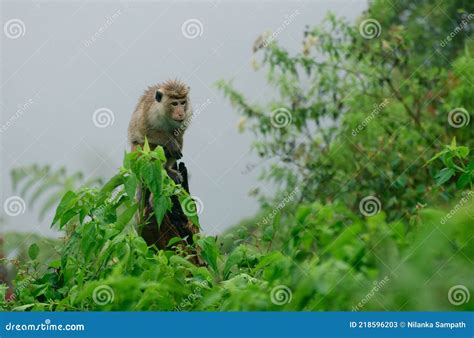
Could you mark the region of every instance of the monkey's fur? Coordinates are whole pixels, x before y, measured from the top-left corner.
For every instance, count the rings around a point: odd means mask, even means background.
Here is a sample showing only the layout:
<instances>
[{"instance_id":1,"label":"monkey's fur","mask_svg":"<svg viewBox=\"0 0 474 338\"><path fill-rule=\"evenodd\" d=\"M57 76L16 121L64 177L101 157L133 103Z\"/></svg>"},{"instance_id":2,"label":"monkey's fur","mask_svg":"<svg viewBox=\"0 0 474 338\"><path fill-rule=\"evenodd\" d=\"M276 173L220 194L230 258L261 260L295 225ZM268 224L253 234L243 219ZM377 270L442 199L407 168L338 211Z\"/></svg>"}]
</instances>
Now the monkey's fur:
<instances>
[{"instance_id":1,"label":"monkey's fur","mask_svg":"<svg viewBox=\"0 0 474 338\"><path fill-rule=\"evenodd\" d=\"M183 188L189 193L187 171L183 162L178 167L176 161L182 157L183 135L189 123L192 113L189 97L189 87L180 81L169 80L161 84L150 86L141 97L131 118L128 131L128 138L133 151L138 145L143 146L146 138L152 150L160 144L164 149L167 160L165 167L169 176L178 184L182 184ZM149 190L139 190L137 198L146 200L145 219L150 221L143 225L141 233L148 245L155 245L159 249L165 249L170 239L174 237L181 237L189 244L193 243L192 235L198 233L199 229L184 215L176 195L172 197L172 211L167 213L159 227L156 223L156 218L152 216L153 210L153 196ZM191 261L199 265L203 264L198 256L192 256Z\"/></svg>"},{"instance_id":2,"label":"monkey's fur","mask_svg":"<svg viewBox=\"0 0 474 338\"><path fill-rule=\"evenodd\" d=\"M163 146L167 158L166 169L171 178L179 183L182 183L182 178L178 171L173 169L174 163L182 157L183 139L183 135L188 125L189 120L192 115L192 110L189 98L189 87L180 81L174 80L169 80L163 83L151 86L147 89L141 97L136 107L131 119L128 130L128 136L132 149L139 145L143 145L146 137L152 149L159 145Z\"/></svg>"}]
</instances>

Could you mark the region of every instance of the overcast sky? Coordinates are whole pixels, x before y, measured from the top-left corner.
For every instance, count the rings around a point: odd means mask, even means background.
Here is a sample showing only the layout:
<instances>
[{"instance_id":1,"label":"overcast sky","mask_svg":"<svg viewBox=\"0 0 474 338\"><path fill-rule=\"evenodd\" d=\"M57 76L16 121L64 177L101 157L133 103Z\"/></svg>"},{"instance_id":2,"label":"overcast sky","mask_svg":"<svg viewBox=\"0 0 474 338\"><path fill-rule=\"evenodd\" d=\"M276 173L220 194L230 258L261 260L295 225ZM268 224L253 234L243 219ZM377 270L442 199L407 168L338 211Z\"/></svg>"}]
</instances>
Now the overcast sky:
<instances>
[{"instance_id":1,"label":"overcast sky","mask_svg":"<svg viewBox=\"0 0 474 338\"><path fill-rule=\"evenodd\" d=\"M1 203L13 196L9 174L12 168L35 163L57 167L66 166L70 172L80 170L88 177L102 177L106 179L113 175L121 164L123 154L127 147L127 125L139 96L148 85L177 77L190 84L193 107L201 109L186 134L184 142L184 159L190 172L190 191L204 203L200 221L206 233L215 235L245 217L251 216L257 209L256 201L247 192L257 184L258 169L248 172L247 166L258 160L250 151L251 135L238 133L236 128L239 116L213 84L220 79L234 79L234 84L252 99L262 101L264 96L271 94L265 86L265 72L254 72L251 66L252 44L260 33L283 27L277 37L278 41L293 51L299 50L304 26L319 24L329 10L352 21L367 7L366 1L348 0L255 2L239 2L213 1L205 2L59 1L2 1L1 12L3 32L1 40ZM1 210L4 230L31 231L47 235L56 235L50 228L51 214L42 222L37 221L38 207L32 209L27 200L25 212L17 216L7 215Z\"/></svg>"}]
</instances>

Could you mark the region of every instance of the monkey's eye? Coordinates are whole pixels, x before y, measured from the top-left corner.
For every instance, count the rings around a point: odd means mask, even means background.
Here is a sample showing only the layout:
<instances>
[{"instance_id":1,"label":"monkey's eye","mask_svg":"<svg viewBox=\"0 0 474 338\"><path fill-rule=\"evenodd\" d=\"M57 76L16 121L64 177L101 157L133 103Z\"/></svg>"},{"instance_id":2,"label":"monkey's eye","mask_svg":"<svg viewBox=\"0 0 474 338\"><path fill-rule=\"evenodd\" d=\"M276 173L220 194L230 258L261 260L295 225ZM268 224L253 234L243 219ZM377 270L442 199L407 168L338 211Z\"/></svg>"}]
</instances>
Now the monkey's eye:
<instances>
[{"instance_id":1,"label":"monkey's eye","mask_svg":"<svg viewBox=\"0 0 474 338\"><path fill-rule=\"evenodd\" d=\"M173 106L177 106L178 104L178 102L172 102L171 105Z\"/></svg>"},{"instance_id":2,"label":"monkey's eye","mask_svg":"<svg viewBox=\"0 0 474 338\"><path fill-rule=\"evenodd\" d=\"M184 101L179 102L183 105L187 104L186 103L185 99Z\"/></svg>"}]
</instances>

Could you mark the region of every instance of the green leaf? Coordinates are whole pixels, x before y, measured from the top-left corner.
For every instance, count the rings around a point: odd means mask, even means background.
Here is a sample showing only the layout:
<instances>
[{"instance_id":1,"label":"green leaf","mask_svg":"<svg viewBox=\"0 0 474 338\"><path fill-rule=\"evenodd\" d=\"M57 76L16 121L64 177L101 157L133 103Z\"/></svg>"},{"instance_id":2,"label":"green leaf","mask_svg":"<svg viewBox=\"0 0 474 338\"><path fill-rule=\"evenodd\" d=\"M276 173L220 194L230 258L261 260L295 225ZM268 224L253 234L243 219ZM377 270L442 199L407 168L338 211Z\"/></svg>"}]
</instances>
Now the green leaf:
<instances>
[{"instance_id":1,"label":"green leaf","mask_svg":"<svg viewBox=\"0 0 474 338\"><path fill-rule=\"evenodd\" d=\"M150 152L150 148L148 140L146 136L145 135L144 147L143 145L143 150L145 153L149 153Z\"/></svg>"},{"instance_id":2,"label":"green leaf","mask_svg":"<svg viewBox=\"0 0 474 338\"><path fill-rule=\"evenodd\" d=\"M138 159L139 153L136 151L132 152L130 152L125 154L124 156L123 165L125 169L131 169L132 167L132 163L136 162L137 157Z\"/></svg>"},{"instance_id":3,"label":"green leaf","mask_svg":"<svg viewBox=\"0 0 474 338\"><path fill-rule=\"evenodd\" d=\"M209 265L215 272L218 272L217 264L217 260L218 252L216 241L214 237L206 237L198 240L197 243L198 245L202 250L201 256Z\"/></svg>"},{"instance_id":4,"label":"green leaf","mask_svg":"<svg viewBox=\"0 0 474 338\"><path fill-rule=\"evenodd\" d=\"M78 197L76 193L72 191L68 191L63 197L60 202L56 210L56 214L55 215L52 223L53 225L57 223L63 216L67 211L68 211L74 206L78 199Z\"/></svg>"},{"instance_id":5,"label":"green leaf","mask_svg":"<svg viewBox=\"0 0 474 338\"><path fill-rule=\"evenodd\" d=\"M31 260L35 260L38 257L39 253L39 248L37 244L36 243L32 243L34 244L31 244L28 250L28 254Z\"/></svg>"},{"instance_id":6,"label":"green leaf","mask_svg":"<svg viewBox=\"0 0 474 338\"><path fill-rule=\"evenodd\" d=\"M277 251L270 253L262 258L255 268L255 270L258 270L263 268L269 265L271 265L275 263L277 263L283 260L283 258L284 258L282 253L278 251Z\"/></svg>"},{"instance_id":7,"label":"green leaf","mask_svg":"<svg viewBox=\"0 0 474 338\"><path fill-rule=\"evenodd\" d=\"M455 170L451 168L443 168L435 177L437 185L441 185L448 181L454 174L455 176Z\"/></svg>"},{"instance_id":8,"label":"green leaf","mask_svg":"<svg viewBox=\"0 0 474 338\"><path fill-rule=\"evenodd\" d=\"M273 219L272 226L272 230L274 231L278 230L277 229L280 224L281 217L281 213L279 212L277 213L276 214ZM272 235L273 237L273 232Z\"/></svg>"},{"instance_id":9,"label":"green leaf","mask_svg":"<svg viewBox=\"0 0 474 338\"><path fill-rule=\"evenodd\" d=\"M80 210L81 209L77 210L75 208L73 209L67 210L61 217L59 225L60 229L61 228L69 221L75 216L79 214Z\"/></svg>"},{"instance_id":10,"label":"green leaf","mask_svg":"<svg viewBox=\"0 0 474 338\"><path fill-rule=\"evenodd\" d=\"M455 149L457 144L456 142L456 138L454 136L453 138L450 146L453 150Z\"/></svg>"},{"instance_id":11,"label":"green leaf","mask_svg":"<svg viewBox=\"0 0 474 338\"><path fill-rule=\"evenodd\" d=\"M167 247L171 247L175 244L181 242L183 239L179 237L174 237L170 239L167 245Z\"/></svg>"},{"instance_id":12,"label":"green leaf","mask_svg":"<svg viewBox=\"0 0 474 338\"><path fill-rule=\"evenodd\" d=\"M465 188L469 183L473 181L473 175L471 172L467 172L463 174L462 174L457 181L456 184L459 189Z\"/></svg>"},{"instance_id":13,"label":"green leaf","mask_svg":"<svg viewBox=\"0 0 474 338\"><path fill-rule=\"evenodd\" d=\"M124 185L125 191L129 197L129 198L133 200L135 197L137 185L137 179L135 174L131 173L130 175L125 178L125 182Z\"/></svg>"},{"instance_id":14,"label":"green leaf","mask_svg":"<svg viewBox=\"0 0 474 338\"><path fill-rule=\"evenodd\" d=\"M154 209L155 217L157 221L158 228L159 228L164 217L167 211L171 211L172 205L170 197L162 195L157 198L156 198L154 194L154 200L153 198L154 205Z\"/></svg>"},{"instance_id":15,"label":"green leaf","mask_svg":"<svg viewBox=\"0 0 474 338\"><path fill-rule=\"evenodd\" d=\"M460 158L466 158L468 156L469 152L469 148L464 146L459 146L461 147L457 147L457 151Z\"/></svg>"},{"instance_id":16,"label":"green leaf","mask_svg":"<svg viewBox=\"0 0 474 338\"><path fill-rule=\"evenodd\" d=\"M264 231L263 234L262 240L263 238L263 240L268 242L272 240L274 233L274 228L271 226L267 226Z\"/></svg>"},{"instance_id":17,"label":"green leaf","mask_svg":"<svg viewBox=\"0 0 474 338\"><path fill-rule=\"evenodd\" d=\"M231 268L240 262L241 262L244 256L243 251L242 253L241 247L239 247L234 250L231 253L228 257L223 271L224 279L226 279L229 277Z\"/></svg>"},{"instance_id":18,"label":"green leaf","mask_svg":"<svg viewBox=\"0 0 474 338\"><path fill-rule=\"evenodd\" d=\"M104 186L101 190L100 193L102 196L105 196L109 194L118 186L122 184L123 184L124 179L122 173L119 173L112 177Z\"/></svg>"},{"instance_id":19,"label":"green leaf","mask_svg":"<svg viewBox=\"0 0 474 338\"><path fill-rule=\"evenodd\" d=\"M151 153L151 157L160 160L161 162L165 162L166 160L165 152L164 151L163 147L158 145Z\"/></svg>"},{"instance_id":20,"label":"green leaf","mask_svg":"<svg viewBox=\"0 0 474 338\"><path fill-rule=\"evenodd\" d=\"M61 260L53 260L55 261L51 261L48 265L48 267L56 269L60 268L61 264Z\"/></svg>"},{"instance_id":21,"label":"green leaf","mask_svg":"<svg viewBox=\"0 0 474 338\"><path fill-rule=\"evenodd\" d=\"M128 224L135 214L138 207L138 203L133 203L132 205L119 216L116 223L115 224L117 229L121 231L122 231L124 227Z\"/></svg>"},{"instance_id":22,"label":"green leaf","mask_svg":"<svg viewBox=\"0 0 474 338\"><path fill-rule=\"evenodd\" d=\"M425 163L425 166L429 164L435 160L436 159L444 155L450 151L446 149L436 154L429 160Z\"/></svg>"},{"instance_id":23,"label":"green leaf","mask_svg":"<svg viewBox=\"0 0 474 338\"><path fill-rule=\"evenodd\" d=\"M311 212L311 207L307 206L299 206L296 212L296 218L298 222L298 223L303 224L303 223L307 217Z\"/></svg>"},{"instance_id":24,"label":"green leaf","mask_svg":"<svg viewBox=\"0 0 474 338\"><path fill-rule=\"evenodd\" d=\"M144 239L141 237L135 237L133 240L133 244L137 251L144 255L146 255L146 254L148 250L148 246Z\"/></svg>"},{"instance_id":25,"label":"green leaf","mask_svg":"<svg viewBox=\"0 0 474 338\"><path fill-rule=\"evenodd\" d=\"M146 185L154 195L158 197L162 194L162 166L160 161L156 160L155 161L147 162L143 164L141 168L140 173Z\"/></svg>"}]
</instances>

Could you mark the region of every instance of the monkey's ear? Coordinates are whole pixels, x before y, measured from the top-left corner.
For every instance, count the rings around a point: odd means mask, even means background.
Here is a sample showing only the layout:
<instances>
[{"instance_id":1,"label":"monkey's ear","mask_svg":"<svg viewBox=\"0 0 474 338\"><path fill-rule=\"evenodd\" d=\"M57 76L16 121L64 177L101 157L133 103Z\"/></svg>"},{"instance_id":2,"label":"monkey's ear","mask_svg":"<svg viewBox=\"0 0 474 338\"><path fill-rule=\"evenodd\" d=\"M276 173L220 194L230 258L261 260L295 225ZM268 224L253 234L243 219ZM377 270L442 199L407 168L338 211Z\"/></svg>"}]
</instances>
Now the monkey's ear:
<instances>
[{"instance_id":1,"label":"monkey's ear","mask_svg":"<svg viewBox=\"0 0 474 338\"><path fill-rule=\"evenodd\" d=\"M163 93L159 90L157 90L155 96L155 98L157 102L161 102L162 96L163 98Z\"/></svg>"}]
</instances>

